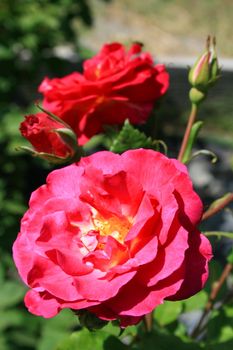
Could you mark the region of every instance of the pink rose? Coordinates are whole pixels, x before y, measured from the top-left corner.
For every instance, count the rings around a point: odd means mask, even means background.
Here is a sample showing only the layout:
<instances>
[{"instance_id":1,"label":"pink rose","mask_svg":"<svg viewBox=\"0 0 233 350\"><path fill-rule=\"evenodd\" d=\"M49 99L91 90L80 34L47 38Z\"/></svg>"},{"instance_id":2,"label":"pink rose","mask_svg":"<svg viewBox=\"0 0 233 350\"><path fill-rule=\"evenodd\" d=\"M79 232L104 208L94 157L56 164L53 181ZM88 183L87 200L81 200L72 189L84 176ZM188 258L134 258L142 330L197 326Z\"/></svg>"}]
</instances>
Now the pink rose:
<instances>
[{"instance_id":1,"label":"pink rose","mask_svg":"<svg viewBox=\"0 0 233 350\"><path fill-rule=\"evenodd\" d=\"M54 131L58 129L64 128L64 125L48 117L48 115L44 113L38 113L25 116L25 120L20 124L20 131L23 137L27 139L32 145L37 152L43 152L60 157L65 158L72 155L73 151L64 143L62 138Z\"/></svg>"},{"instance_id":2,"label":"pink rose","mask_svg":"<svg viewBox=\"0 0 233 350\"><path fill-rule=\"evenodd\" d=\"M20 275L24 282L31 288L26 294L25 303L31 313L47 317L54 317L62 308L86 309L104 320L120 319L122 327L139 322L144 315L150 312L165 300L178 300L190 297L202 288L208 276L208 262L212 255L210 242L196 228L202 215L202 204L198 196L194 191L185 166L173 159L169 159L160 153L150 150L139 149L128 151L120 155L105 151L83 158L80 162L52 172L47 179L47 184L43 185L32 194L29 209L23 217L20 232L13 246L14 259Z\"/></svg>"},{"instance_id":3,"label":"pink rose","mask_svg":"<svg viewBox=\"0 0 233 350\"><path fill-rule=\"evenodd\" d=\"M103 130L103 125L116 124L122 124L127 118L133 124L140 124L146 121L153 108L155 101L165 93L169 84L169 77L163 64L155 65L150 54L141 52L142 46L138 44L133 44L128 52L125 50L124 46L118 43L114 43L104 45L99 53L91 59L85 61L83 74L75 72L62 78L57 78L53 79L45 78L40 85L39 90L44 96L43 104L44 108L52 112L68 123L77 134L80 144L87 142L90 138Z\"/></svg>"}]
</instances>

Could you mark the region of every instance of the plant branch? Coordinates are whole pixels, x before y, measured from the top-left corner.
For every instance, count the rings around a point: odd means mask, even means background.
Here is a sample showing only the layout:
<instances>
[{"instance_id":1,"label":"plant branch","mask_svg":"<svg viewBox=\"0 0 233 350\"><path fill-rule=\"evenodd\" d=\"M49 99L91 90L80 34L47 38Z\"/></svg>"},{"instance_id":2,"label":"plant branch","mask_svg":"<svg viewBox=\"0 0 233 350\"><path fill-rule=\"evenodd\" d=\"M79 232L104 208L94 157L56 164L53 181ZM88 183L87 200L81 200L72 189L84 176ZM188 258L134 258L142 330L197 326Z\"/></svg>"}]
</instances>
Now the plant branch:
<instances>
[{"instance_id":1,"label":"plant branch","mask_svg":"<svg viewBox=\"0 0 233 350\"><path fill-rule=\"evenodd\" d=\"M233 201L233 193L229 193L229 195L224 198L219 204L213 207L211 207L205 211L202 217L202 221L203 221L209 218L214 215L218 212L225 208L225 207Z\"/></svg>"},{"instance_id":2,"label":"plant branch","mask_svg":"<svg viewBox=\"0 0 233 350\"><path fill-rule=\"evenodd\" d=\"M191 335L192 338L196 338L202 329L203 322L207 316L212 310L214 305L215 300L218 294L226 279L230 273L233 267L232 263L227 263L219 279L212 284L211 292L208 300L202 315L197 325L194 329Z\"/></svg>"},{"instance_id":3,"label":"plant branch","mask_svg":"<svg viewBox=\"0 0 233 350\"><path fill-rule=\"evenodd\" d=\"M196 118L197 112L197 105L193 103L191 109L191 111L189 116L188 123L186 129L181 146L178 157L178 159L181 163L183 159L183 158L188 142L192 127Z\"/></svg>"}]
</instances>

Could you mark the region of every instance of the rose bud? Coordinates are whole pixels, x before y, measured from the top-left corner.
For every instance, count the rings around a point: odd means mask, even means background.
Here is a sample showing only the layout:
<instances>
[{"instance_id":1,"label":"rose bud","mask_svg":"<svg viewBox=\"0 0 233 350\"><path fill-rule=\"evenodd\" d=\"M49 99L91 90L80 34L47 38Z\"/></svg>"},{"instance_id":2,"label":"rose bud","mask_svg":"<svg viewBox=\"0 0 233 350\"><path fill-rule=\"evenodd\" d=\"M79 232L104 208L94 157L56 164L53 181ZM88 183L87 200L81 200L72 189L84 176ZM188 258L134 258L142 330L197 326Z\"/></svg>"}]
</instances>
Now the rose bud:
<instances>
[{"instance_id":1,"label":"rose bud","mask_svg":"<svg viewBox=\"0 0 233 350\"><path fill-rule=\"evenodd\" d=\"M202 88L200 89L205 89L209 82L210 76L210 59L211 55L210 51L205 51L197 60L193 67L191 69L189 73L189 81L192 86Z\"/></svg>"},{"instance_id":2,"label":"rose bud","mask_svg":"<svg viewBox=\"0 0 233 350\"><path fill-rule=\"evenodd\" d=\"M34 148L34 151L27 147L20 147L23 149L28 151L36 156L43 158L51 162L55 163L59 163L73 159L78 149L76 136L71 129L64 127L63 123L59 123L58 121L53 119L45 113L38 113L25 116L25 120L20 124L20 129L22 136L26 138L30 142Z\"/></svg>"},{"instance_id":3,"label":"rose bud","mask_svg":"<svg viewBox=\"0 0 233 350\"><path fill-rule=\"evenodd\" d=\"M197 60L193 66L190 70L188 78L189 78L189 81L193 88L190 91L190 98L191 102L196 104L201 102L206 96L209 87L213 85L220 76L220 69L218 63L215 47L216 45L215 39L213 37L212 45L210 48L210 36L207 39L207 47L205 51Z\"/></svg>"}]
</instances>

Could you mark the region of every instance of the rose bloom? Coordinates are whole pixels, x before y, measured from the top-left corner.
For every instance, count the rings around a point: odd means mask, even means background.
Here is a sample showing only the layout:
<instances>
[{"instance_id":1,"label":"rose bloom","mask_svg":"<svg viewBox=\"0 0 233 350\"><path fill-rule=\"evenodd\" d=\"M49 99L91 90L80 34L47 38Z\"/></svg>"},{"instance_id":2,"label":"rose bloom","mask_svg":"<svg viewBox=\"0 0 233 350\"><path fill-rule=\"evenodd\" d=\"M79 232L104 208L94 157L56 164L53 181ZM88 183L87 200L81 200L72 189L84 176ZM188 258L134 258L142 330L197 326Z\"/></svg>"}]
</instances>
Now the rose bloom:
<instances>
[{"instance_id":1,"label":"rose bloom","mask_svg":"<svg viewBox=\"0 0 233 350\"><path fill-rule=\"evenodd\" d=\"M68 166L50 173L45 184L35 191L31 196L30 207L22 219L21 230L13 246L14 260L23 281L31 288L26 294L25 303L31 313L48 318L55 316L62 308L86 309L101 319L106 320L120 319L122 327L139 322L144 315L150 312L165 300L178 300L190 297L202 288L208 276L208 262L212 255L210 242L196 228L202 215L202 204L198 196L194 191L186 167L177 161L152 150L139 149L128 151L120 155L105 151L81 159L79 163Z\"/></svg>"},{"instance_id":2,"label":"rose bloom","mask_svg":"<svg viewBox=\"0 0 233 350\"><path fill-rule=\"evenodd\" d=\"M146 121L153 108L155 101L165 93L169 84L169 76L162 64L154 65L151 54L142 52L142 45L134 43L128 51L125 50L124 46L118 43L114 43L104 45L99 53L92 58L85 61L83 74L75 72L62 78L44 79L39 87L39 91L43 94L44 98L43 103L44 108L52 112L68 123L74 130L78 137L80 144L84 144L93 136L102 131L104 125L121 124L127 119L133 124L140 124Z\"/></svg>"},{"instance_id":3,"label":"rose bloom","mask_svg":"<svg viewBox=\"0 0 233 350\"><path fill-rule=\"evenodd\" d=\"M72 155L73 151L64 143L62 139L55 131L57 129L64 128L64 125L48 117L48 115L44 113L38 113L25 116L25 120L20 124L20 131L23 137L27 139L32 145L37 152L43 152L57 156L65 158Z\"/></svg>"}]
</instances>

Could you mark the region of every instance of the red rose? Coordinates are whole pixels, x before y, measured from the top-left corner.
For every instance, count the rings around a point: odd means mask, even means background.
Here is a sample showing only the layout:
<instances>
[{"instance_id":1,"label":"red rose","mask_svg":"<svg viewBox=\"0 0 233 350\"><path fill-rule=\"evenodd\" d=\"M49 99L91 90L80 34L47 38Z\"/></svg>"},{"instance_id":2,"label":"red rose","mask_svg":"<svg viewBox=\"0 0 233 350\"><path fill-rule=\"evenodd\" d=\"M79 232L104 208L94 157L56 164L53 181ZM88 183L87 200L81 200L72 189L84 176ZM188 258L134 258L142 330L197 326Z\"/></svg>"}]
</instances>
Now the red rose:
<instances>
[{"instance_id":1,"label":"red rose","mask_svg":"<svg viewBox=\"0 0 233 350\"><path fill-rule=\"evenodd\" d=\"M25 116L25 120L20 124L20 129L22 136L26 138L33 146L37 152L42 152L46 153L60 157L67 157L72 155L72 150L64 143L62 138L54 131L58 129L64 128L64 125L48 117L48 115L44 113L38 113Z\"/></svg>"},{"instance_id":2,"label":"red rose","mask_svg":"<svg viewBox=\"0 0 233 350\"><path fill-rule=\"evenodd\" d=\"M154 65L152 58L150 54L141 52L142 46L134 43L128 52L125 50L124 46L118 43L111 43L113 44L104 45L99 53L91 59L85 61L83 74L75 72L62 78L57 78L53 79L45 78L38 89L44 96L43 107L52 112L68 123L75 131L78 136L80 145L87 141L94 135L102 131L103 124L122 124L127 117L132 124L139 124L146 121L151 111L156 100L166 92L169 84L169 76L165 69L164 65Z\"/></svg>"},{"instance_id":3,"label":"red rose","mask_svg":"<svg viewBox=\"0 0 233 350\"><path fill-rule=\"evenodd\" d=\"M21 230L13 248L15 262L22 279L32 289L26 294L25 302L30 312L50 318L64 308L81 309L85 308L105 320L120 319L123 327L137 322L146 314L150 312L165 300L177 300L189 297L197 292L203 287L208 275L208 262L211 257L211 247L209 241L196 228L202 214L202 204L198 196L193 190L191 182L184 165L155 151L140 149L126 152L120 155L105 151L83 158L80 162L52 172L48 177L47 183L33 193L30 202L30 208L22 219Z\"/></svg>"}]
</instances>

